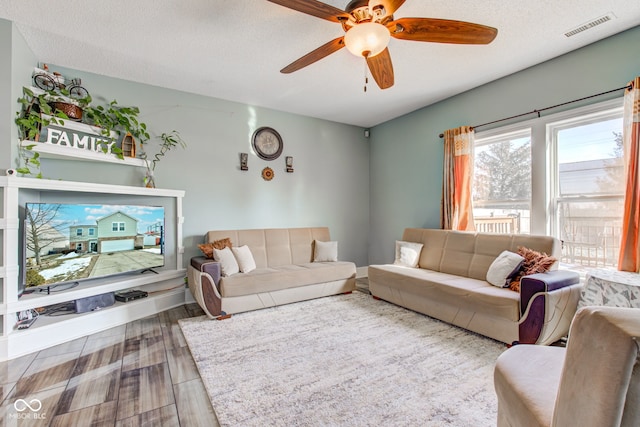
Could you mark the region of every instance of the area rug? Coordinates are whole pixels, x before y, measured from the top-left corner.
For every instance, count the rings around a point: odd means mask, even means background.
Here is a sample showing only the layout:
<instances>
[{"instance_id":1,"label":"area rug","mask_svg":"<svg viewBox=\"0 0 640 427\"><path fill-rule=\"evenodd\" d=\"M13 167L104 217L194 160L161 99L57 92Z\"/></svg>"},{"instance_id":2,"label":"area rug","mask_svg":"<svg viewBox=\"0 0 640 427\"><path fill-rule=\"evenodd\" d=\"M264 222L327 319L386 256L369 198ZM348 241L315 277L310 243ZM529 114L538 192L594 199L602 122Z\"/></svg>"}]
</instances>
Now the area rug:
<instances>
[{"instance_id":1,"label":"area rug","mask_svg":"<svg viewBox=\"0 0 640 427\"><path fill-rule=\"evenodd\" d=\"M216 321L201 317L181 320L180 324L221 426L495 426L497 405L493 384L493 370L496 359L506 348L503 344L355 291L351 294L328 297L235 315L231 319Z\"/></svg>"}]
</instances>

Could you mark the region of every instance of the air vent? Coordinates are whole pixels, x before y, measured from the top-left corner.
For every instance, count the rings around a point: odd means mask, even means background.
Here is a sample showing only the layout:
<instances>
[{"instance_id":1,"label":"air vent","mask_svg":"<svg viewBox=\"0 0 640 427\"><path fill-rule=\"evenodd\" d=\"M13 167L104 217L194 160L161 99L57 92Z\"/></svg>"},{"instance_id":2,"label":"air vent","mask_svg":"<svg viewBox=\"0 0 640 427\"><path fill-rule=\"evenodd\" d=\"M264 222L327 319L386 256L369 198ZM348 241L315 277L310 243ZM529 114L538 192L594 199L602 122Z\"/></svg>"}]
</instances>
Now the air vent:
<instances>
[{"instance_id":1,"label":"air vent","mask_svg":"<svg viewBox=\"0 0 640 427\"><path fill-rule=\"evenodd\" d=\"M605 15L595 19L591 21L581 25L563 34L567 37L571 37L577 34L585 31L592 28L609 21L615 19L615 15L611 12L610 12Z\"/></svg>"}]
</instances>

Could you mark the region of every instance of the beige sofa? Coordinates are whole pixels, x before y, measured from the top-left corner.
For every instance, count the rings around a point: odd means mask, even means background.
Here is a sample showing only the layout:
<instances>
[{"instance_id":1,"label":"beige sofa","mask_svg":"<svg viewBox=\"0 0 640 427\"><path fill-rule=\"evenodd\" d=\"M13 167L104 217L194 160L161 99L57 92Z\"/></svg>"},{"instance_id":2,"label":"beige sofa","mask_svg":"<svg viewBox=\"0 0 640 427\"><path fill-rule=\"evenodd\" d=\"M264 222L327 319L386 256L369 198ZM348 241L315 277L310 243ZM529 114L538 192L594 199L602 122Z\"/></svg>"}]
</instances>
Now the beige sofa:
<instances>
[{"instance_id":1,"label":"beige sofa","mask_svg":"<svg viewBox=\"0 0 640 427\"><path fill-rule=\"evenodd\" d=\"M220 264L209 258L202 256L192 258L188 270L188 285L195 299L209 317L213 318L325 296L350 292L355 289L356 265L351 262L313 262L315 241L327 242L331 240L328 227L307 228L256 229L246 230L221 230L209 231L205 236L205 242L211 243L221 239L230 238L233 246L238 247L245 245L249 247L257 268L247 273L238 273L222 278Z\"/></svg>"},{"instance_id":2,"label":"beige sofa","mask_svg":"<svg viewBox=\"0 0 640 427\"><path fill-rule=\"evenodd\" d=\"M494 260L504 250L516 252L520 246L559 257L561 249L559 240L551 237L540 236L478 233L433 229L406 228L402 237L403 241L423 243L418 266L414 268L391 264L368 266L369 287L373 296L413 310L509 344L517 343L550 344L565 336L575 313L581 289L578 273L567 271L554 271L526 276L522 279L520 292L490 285L486 280L487 271Z\"/></svg>"}]
</instances>

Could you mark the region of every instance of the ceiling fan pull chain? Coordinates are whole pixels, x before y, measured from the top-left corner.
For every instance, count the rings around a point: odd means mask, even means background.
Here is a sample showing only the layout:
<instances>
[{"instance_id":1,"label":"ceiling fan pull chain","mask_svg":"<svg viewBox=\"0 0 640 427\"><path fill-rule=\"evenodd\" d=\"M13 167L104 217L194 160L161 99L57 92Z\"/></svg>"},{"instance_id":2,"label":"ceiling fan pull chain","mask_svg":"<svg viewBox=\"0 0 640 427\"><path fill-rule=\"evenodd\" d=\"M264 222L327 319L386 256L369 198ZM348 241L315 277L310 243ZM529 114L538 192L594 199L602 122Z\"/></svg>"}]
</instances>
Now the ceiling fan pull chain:
<instances>
[{"instance_id":1,"label":"ceiling fan pull chain","mask_svg":"<svg viewBox=\"0 0 640 427\"><path fill-rule=\"evenodd\" d=\"M364 64L364 78L365 82L364 86L364 90L365 94L367 92L368 78L368 65L366 61L367 56L366 51L363 55L365 59Z\"/></svg>"},{"instance_id":2,"label":"ceiling fan pull chain","mask_svg":"<svg viewBox=\"0 0 640 427\"><path fill-rule=\"evenodd\" d=\"M365 82L364 87L364 91L366 94L367 90L368 78L367 65L365 60L364 74L364 78Z\"/></svg>"}]
</instances>

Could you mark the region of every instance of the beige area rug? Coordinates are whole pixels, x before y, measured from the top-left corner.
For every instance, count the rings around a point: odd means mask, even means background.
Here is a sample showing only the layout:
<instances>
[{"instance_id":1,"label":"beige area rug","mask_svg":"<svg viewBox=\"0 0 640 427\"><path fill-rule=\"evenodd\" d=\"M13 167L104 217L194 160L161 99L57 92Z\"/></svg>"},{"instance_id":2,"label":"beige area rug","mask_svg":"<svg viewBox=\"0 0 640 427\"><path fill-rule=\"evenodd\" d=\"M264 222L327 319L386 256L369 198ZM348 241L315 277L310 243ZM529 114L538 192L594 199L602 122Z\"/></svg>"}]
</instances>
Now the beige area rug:
<instances>
[{"instance_id":1,"label":"beige area rug","mask_svg":"<svg viewBox=\"0 0 640 427\"><path fill-rule=\"evenodd\" d=\"M221 426L495 426L497 405L493 384L493 370L496 358L506 349L502 344L358 292L351 294L323 298L236 315L224 321L209 320L204 317L180 320L180 324L198 368Z\"/></svg>"}]
</instances>

